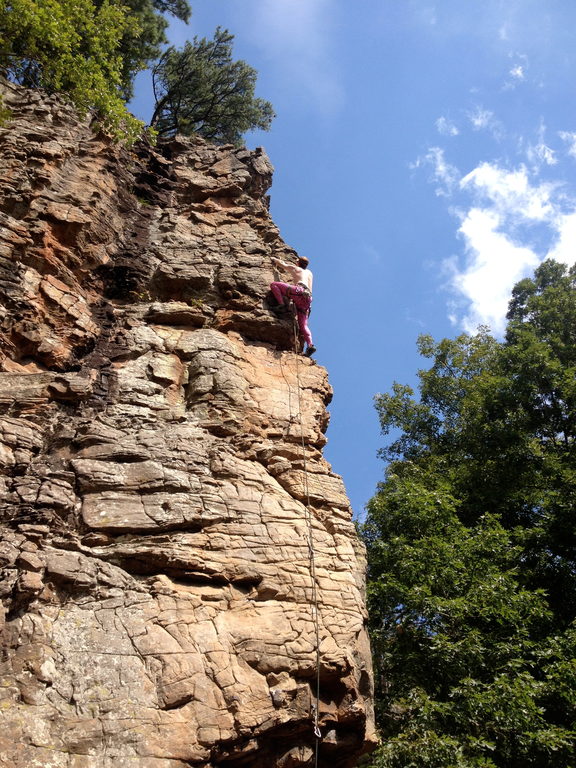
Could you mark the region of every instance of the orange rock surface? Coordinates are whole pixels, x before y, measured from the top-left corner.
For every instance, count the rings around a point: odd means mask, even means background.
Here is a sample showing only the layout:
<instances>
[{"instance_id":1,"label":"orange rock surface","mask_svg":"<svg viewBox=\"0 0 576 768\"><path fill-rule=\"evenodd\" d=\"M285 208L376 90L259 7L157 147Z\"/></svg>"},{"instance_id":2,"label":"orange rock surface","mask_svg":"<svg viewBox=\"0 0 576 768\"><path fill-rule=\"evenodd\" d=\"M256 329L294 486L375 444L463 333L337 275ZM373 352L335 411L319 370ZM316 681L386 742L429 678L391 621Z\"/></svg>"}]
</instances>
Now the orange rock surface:
<instances>
[{"instance_id":1,"label":"orange rock surface","mask_svg":"<svg viewBox=\"0 0 576 768\"><path fill-rule=\"evenodd\" d=\"M365 627L363 550L356 536L344 485L322 456L331 392L325 369L295 352L291 319L279 321L269 309L268 283L276 278L269 256L294 257L269 216L266 196L273 170L264 151L212 146L200 140L178 138L152 147L142 143L129 150L115 144L57 99L4 84L2 91L12 119L0 129L0 451L2 499L1 545L3 625L0 700L0 764L17 768L246 768L297 768L313 764L317 673L319 669L319 766L350 768L374 745L370 656Z\"/></svg>"}]
</instances>

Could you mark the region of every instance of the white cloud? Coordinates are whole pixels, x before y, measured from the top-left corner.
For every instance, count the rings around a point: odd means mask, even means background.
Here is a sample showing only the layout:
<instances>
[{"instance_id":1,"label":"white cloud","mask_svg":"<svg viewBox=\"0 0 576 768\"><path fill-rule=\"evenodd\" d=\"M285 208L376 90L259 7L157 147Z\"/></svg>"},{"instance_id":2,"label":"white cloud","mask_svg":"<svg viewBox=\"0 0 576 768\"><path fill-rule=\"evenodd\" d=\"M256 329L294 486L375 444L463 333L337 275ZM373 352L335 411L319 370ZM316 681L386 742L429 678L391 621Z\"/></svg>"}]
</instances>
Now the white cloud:
<instances>
[{"instance_id":1,"label":"white cloud","mask_svg":"<svg viewBox=\"0 0 576 768\"><path fill-rule=\"evenodd\" d=\"M527 55L516 52L510 52L508 57L512 62L507 74L507 78L504 83L502 89L504 91L512 90L522 83L527 83L527 73L529 66L529 59Z\"/></svg>"},{"instance_id":2,"label":"white cloud","mask_svg":"<svg viewBox=\"0 0 576 768\"><path fill-rule=\"evenodd\" d=\"M238 19L255 45L259 47L275 68L282 81L283 87L292 90L324 114L333 115L344 103L344 94L340 81L337 58L331 48L331 20L335 19L335 0L259 0L238 5Z\"/></svg>"},{"instance_id":3,"label":"white cloud","mask_svg":"<svg viewBox=\"0 0 576 768\"><path fill-rule=\"evenodd\" d=\"M488 325L496 334L502 334L505 327L505 317L511 290L516 282L535 268L539 262L538 256L529 248L514 243L509 236L499 230L501 222L500 217L494 212L472 207L464 217L458 231L464 239L467 259L464 269L458 270L453 264L452 288L466 303L465 315L459 317L453 314L453 318L469 333L474 333L480 324Z\"/></svg>"},{"instance_id":4,"label":"white cloud","mask_svg":"<svg viewBox=\"0 0 576 768\"><path fill-rule=\"evenodd\" d=\"M460 174L457 168L446 161L443 148L433 147L428 150L427 154L420 158L413 164L410 167L414 169L422 167L431 167L433 172L430 181L440 185L435 189L437 196L449 196L453 188L458 182Z\"/></svg>"},{"instance_id":5,"label":"white cloud","mask_svg":"<svg viewBox=\"0 0 576 768\"><path fill-rule=\"evenodd\" d=\"M451 308L453 318L468 332L474 332L478 325L486 324L497 334L503 334L506 321L505 317L512 288L517 281L530 274L546 255L568 263L576 262L576 213L572 204L559 191L558 185L547 183L535 183L524 165L512 171L490 163L482 163L460 180L459 188L471 195L472 200L468 210L460 214L459 236L465 241L465 257L462 267L454 259L448 264L451 270L449 286L455 295L457 309ZM534 244L538 239L542 242L554 242L553 247L546 252L546 245L537 248ZM567 203L573 207L569 214L562 211Z\"/></svg>"},{"instance_id":6,"label":"white cloud","mask_svg":"<svg viewBox=\"0 0 576 768\"><path fill-rule=\"evenodd\" d=\"M526 55L515 52L509 54L509 58L514 62L508 71L508 78L505 82L503 88L504 91L513 89L521 83L526 82L527 78L527 71L529 64L529 60Z\"/></svg>"},{"instance_id":7,"label":"white cloud","mask_svg":"<svg viewBox=\"0 0 576 768\"><path fill-rule=\"evenodd\" d=\"M502 214L533 221L543 221L548 219L552 216L553 210L551 203L551 196L555 186L549 184L531 185L526 168L521 166L519 170L509 171L489 163L482 163L460 180L461 189L469 188L478 193L483 197Z\"/></svg>"},{"instance_id":8,"label":"white cloud","mask_svg":"<svg viewBox=\"0 0 576 768\"><path fill-rule=\"evenodd\" d=\"M546 165L551 166L556 165L558 161L555 150L548 146L545 142L546 127L542 119L537 132L538 138L536 145L529 144L526 150L526 156L529 162L532 166L532 173L539 173L541 166Z\"/></svg>"},{"instance_id":9,"label":"white cloud","mask_svg":"<svg viewBox=\"0 0 576 768\"><path fill-rule=\"evenodd\" d=\"M473 110L467 112L467 116L472 126L473 130L478 131L487 131L491 133L495 139L500 140L504 133L502 125L491 110L484 109L477 105Z\"/></svg>"},{"instance_id":10,"label":"white cloud","mask_svg":"<svg viewBox=\"0 0 576 768\"><path fill-rule=\"evenodd\" d=\"M510 169L498 163L482 162L465 176L447 159L442 147L433 147L417 162L416 167L431 167L433 171L430 181L438 185L435 193L450 196L450 212L458 218L457 234L464 246L462 255L445 259L442 265L450 294L447 308L450 321L473 334L479 325L488 325L496 335L504 332L508 305L512 289L519 280L529 275L543 259L549 257L570 265L576 263L576 199L568 194L564 185L559 182L543 182L538 175L542 166L556 164L556 155L544 142L545 127L541 123L538 135L539 143L529 149L536 162L534 169L524 165ZM576 151L576 134L567 134L562 137Z\"/></svg>"},{"instance_id":11,"label":"white cloud","mask_svg":"<svg viewBox=\"0 0 576 768\"><path fill-rule=\"evenodd\" d=\"M494 113L488 110L484 110L477 106L474 111L468 113L469 120L475 130L480 130L489 127L494 118Z\"/></svg>"},{"instance_id":12,"label":"white cloud","mask_svg":"<svg viewBox=\"0 0 576 768\"><path fill-rule=\"evenodd\" d=\"M557 238L552 247L547 254L547 258L552 258L559 262L564 263L570 266L576 263L576 211L571 213L559 215L555 221L555 229L557 233Z\"/></svg>"},{"instance_id":13,"label":"white cloud","mask_svg":"<svg viewBox=\"0 0 576 768\"><path fill-rule=\"evenodd\" d=\"M542 142L534 146L529 146L527 152L527 158L533 165L537 167L541 165L554 165L558 162L555 151Z\"/></svg>"},{"instance_id":14,"label":"white cloud","mask_svg":"<svg viewBox=\"0 0 576 768\"><path fill-rule=\"evenodd\" d=\"M564 141L569 145L567 150L569 155L576 158L576 133L564 131L560 131L558 134L560 138Z\"/></svg>"},{"instance_id":15,"label":"white cloud","mask_svg":"<svg viewBox=\"0 0 576 768\"><path fill-rule=\"evenodd\" d=\"M459 134L459 131L456 125L447 118L442 116L436 120L436 127L439 133L443 135L450 136L455 136Z\"/></svg>"}]
</instances>

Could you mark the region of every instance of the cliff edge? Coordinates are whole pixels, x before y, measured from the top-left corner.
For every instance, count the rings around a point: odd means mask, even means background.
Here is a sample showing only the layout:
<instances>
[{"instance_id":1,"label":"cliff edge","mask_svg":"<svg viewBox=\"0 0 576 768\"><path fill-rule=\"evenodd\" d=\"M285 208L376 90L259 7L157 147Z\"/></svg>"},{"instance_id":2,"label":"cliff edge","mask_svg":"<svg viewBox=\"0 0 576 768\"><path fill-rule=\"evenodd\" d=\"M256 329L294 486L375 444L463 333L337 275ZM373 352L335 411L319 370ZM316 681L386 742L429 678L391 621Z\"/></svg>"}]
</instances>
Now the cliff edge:
<instances>
[{"instance_id":1,"label":"cliff edge","mask_svg":"<svg viewBox=\"0 0 576 768\"><path fill-rule=\"evenodd\" d=\"M14 768L298 768L315 764L316 684L319 679L318 766L351 768L374 743L371 703L371 662L365 627L363 550L356 536L343 483L322 457L331 391L324 368L294 352L293 323L276 319L267 306L268 285L275 277L269 256L292 257L269 215L266 195L274 171L264 151L210 145L201 140L176 138L153 147L141 142L130 150L116 145L59 99L3 83L0 89L12 118L0 128L0 331L1 599L4 607L0 699L0 764Z\"/></svg>"}]
</instances>

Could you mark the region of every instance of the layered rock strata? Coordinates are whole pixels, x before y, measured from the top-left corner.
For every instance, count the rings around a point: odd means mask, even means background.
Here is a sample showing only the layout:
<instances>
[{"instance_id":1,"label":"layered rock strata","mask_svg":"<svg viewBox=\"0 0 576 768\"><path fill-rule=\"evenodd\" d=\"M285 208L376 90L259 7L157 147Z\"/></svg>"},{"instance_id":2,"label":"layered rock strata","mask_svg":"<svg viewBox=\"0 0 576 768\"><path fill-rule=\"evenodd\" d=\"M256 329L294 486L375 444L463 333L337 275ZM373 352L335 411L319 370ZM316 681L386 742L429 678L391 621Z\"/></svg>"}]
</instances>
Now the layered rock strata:
<instances>
[{"instance_id":1,"label":"layered rock strata","mask_svg":"<svg viewBox=\"0 0 576 768\"><path fill-rule=\"evenodd\" d=\"M273 170L264 151L212 146L200 140L182 139L127 149L114 144L61 101L3 83L3 95L12 117L0 130L0 450L2 498L1 593L3 608L0 728L0 764L16 768L216 768L295 768L314 764L316 679L319 670L319 766L350 768L372 744L370 659L364 624L363 553L357 541L343 483L322 457L331 391L324 368L295 352L292 321L279 321L267 308L268 283L275 278L269 256L294 257L269 216L266 196ZM311 551L315 557L315 585L311 575Z\"/></svg>"}]
</instances>

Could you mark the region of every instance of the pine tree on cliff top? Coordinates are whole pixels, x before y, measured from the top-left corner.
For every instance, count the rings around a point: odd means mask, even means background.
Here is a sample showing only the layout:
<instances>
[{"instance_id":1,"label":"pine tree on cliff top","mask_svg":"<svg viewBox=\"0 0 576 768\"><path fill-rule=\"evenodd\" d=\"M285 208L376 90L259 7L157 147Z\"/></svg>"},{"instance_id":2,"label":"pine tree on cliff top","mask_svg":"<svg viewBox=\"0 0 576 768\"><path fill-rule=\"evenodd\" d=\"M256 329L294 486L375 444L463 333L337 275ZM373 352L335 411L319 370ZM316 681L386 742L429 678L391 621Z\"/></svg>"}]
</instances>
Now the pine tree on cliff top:
<instances>
[{"instance_id":1,"label":"pine tree on cliff top","mask_svg":"<svg viewBox=\"0 0 576 768\"><path fill-rule=\"evenodd\" d=\"M238 143L245 132L257 128L268 130L274 115L272 104L254 95L257 72L243 60L233 61L232 56L233 35L218 27L212 40L194 38L193 43L187 42L182 49L168 48L153 69L153 86L156 103L151 125L161 135L180 133L187 135L196 134L216 143Z\"/></svg>"},{"instance_id":2,"label":"pine tree on cliff top","mask_svg":"<svg viewBox=\"0 0 576 768\"><path fill-rule=\"evenodd\" d=\"M161 135L198 134L212 141L239 143L244 132L257 128L268 130L274 115L271 104L254 96L257 72L245 62L232 60L232 35L226 30L217 29L213 40L195 38L181 49L170 47L162 54L167 24L164 12L188 21L190 8L186 0L24 0L0 0L0 73L21 85L65 94L81 112L95 109L104 127L119 138L135 140L145 126L128 112L125 102L132 97L134 77L153 63L153 82L156 101L152 124Z\"/></svg>"},{"instance_id":3,"label":"pine tree on cliff top","mask_svg":"<svg viewBox=\"0 0 576 768\"><path fill-rule=\"evenodd\" d=\"M539 267L533 279L522 280L513 290L506 339L500 344L485 331L435 343L426 335L419 340L420 352L433 363L420 373L419 399L410 388L395 384L391 394L378 395L376 403L384 433L397 428L401 433L381 455L389 460L385 478L370 503L363 533L369 556L369 602L378 687L378 715L384 744L372 763L379 768L572 768L576 761L576 271L548 260Z\"/></svg>"}]
</instances>

